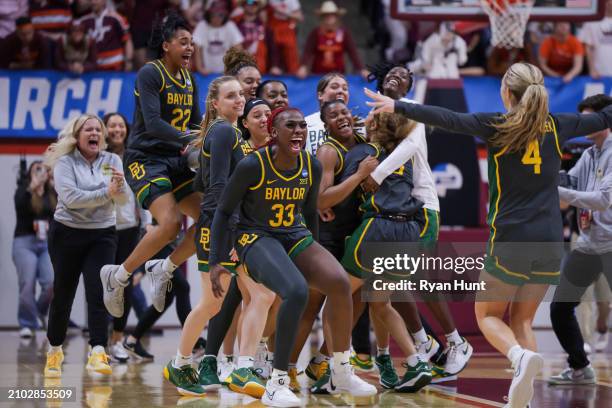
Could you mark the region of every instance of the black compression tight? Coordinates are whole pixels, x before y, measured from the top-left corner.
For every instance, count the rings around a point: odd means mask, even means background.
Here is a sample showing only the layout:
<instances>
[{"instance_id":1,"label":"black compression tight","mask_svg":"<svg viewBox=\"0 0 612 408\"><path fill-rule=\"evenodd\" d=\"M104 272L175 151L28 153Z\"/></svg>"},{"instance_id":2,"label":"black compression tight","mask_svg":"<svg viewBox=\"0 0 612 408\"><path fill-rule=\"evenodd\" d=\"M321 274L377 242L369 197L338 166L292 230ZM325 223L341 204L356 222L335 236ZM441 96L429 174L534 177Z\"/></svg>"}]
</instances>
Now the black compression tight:
<instances>
[{"instance_id":1,"label":"black compression tight","mask_svg":"<svg viewBox=\"0 0 612 408\"><path fill-rule=\"evenodd\" d=\"M236 311L242 301L242 295L238 287L237 281L237 277L232 277L230 285L227 291L220 310L209 322L205 354L217 356L223 343L225 337L232 323Z\"/></svg>"},{"instance_id":2,"label":"black compression tight","mask_svg":"<svg viewBox=\"0 0 612 408\"><path fill-rule=\"evenodd\" d=\"M289 358L294 345L299 324L308 299L308 285L303 275L289 257L280 242L270 237L263 237L256 240L246 254L245 259L249 274L265 286L277 294L282 300L277 317L275 341L275 349L273 367L280 370L288 371Z\"/></svg>"}]
</instances>

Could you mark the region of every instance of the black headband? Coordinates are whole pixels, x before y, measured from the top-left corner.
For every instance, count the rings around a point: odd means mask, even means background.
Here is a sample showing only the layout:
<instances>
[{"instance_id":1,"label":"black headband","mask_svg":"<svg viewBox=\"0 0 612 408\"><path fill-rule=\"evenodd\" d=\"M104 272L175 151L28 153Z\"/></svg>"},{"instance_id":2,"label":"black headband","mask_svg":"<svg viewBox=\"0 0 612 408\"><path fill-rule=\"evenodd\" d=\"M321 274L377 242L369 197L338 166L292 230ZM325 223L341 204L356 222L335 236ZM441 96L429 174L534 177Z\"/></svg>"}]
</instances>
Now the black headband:
<instances>
[{"instance_id":1,"label":"black headband","mask_svg":"<svg viewBox=\"0 0 612 408\"><path fill-rule=\"evenodd\" d=\"M247 117L250 111L254 108L259 105L264 105L269 106L267 102L262 99L258 98L254 98L250 100L245 104L245 106L244 111L242 117L243 119Z\"/></svg>"}]
</instances>

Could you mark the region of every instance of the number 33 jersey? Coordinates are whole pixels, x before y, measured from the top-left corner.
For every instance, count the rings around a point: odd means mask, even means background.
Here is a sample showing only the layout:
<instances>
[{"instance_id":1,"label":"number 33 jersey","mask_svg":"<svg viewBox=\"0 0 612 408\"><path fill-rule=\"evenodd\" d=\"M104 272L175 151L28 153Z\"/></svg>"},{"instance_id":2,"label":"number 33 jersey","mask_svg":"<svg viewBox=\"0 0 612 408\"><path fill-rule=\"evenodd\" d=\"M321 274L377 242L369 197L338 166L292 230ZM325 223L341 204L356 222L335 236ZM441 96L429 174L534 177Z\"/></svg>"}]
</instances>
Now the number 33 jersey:
<instances>
[{"instance_id":1,"label":"number 33 jersey","mask_svg":"<svg viewBox=\"0 0 612 408\"><path fill-rule=\"evenodd\" d=\"M308 153L302 150L298 159L297 169L282 171L275 168L272 160L273 152L269 146L253 153L259 161L261 169L261 175L257 184L249 188L242 202L238 229L242 231L254 230L276 232L288 232L306 228L302 210L313 182L312 159Z\"/></svg>"}]
</instances>

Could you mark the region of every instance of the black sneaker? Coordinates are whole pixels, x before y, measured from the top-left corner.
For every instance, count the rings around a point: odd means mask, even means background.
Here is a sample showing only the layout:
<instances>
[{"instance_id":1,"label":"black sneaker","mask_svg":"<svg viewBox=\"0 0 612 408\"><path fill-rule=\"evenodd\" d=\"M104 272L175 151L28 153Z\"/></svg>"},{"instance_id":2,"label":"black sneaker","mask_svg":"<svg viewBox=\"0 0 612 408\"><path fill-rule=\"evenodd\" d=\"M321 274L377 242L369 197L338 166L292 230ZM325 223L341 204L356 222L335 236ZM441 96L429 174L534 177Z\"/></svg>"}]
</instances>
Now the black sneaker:
<instances>
[{"instance_id":1,"label":"black sneaker","mask_svg":"<svg viewBox=\"0 0 612 408\"><path fill-rule=\"evenodd\" d=\"M141 341L131 342L128 343L126 339L123 344L123 347L127 350L129 354L133 355L136 359L150 361L154 360L154 356L147 352L140 342Z\"/></svg>"}]
</instances>

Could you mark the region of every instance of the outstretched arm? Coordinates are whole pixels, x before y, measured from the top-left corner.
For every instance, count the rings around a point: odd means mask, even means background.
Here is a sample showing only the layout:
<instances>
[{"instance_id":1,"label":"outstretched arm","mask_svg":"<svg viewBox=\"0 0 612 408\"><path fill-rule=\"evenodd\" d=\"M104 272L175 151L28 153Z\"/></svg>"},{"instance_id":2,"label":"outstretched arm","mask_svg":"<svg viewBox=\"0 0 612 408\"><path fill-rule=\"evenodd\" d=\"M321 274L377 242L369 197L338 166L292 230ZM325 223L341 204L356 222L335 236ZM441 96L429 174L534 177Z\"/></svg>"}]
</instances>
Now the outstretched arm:
<instances>
[{"instance_id":1,"label":"outstretched arm","mask_svg":"<svg viewBox=\"0 0 612 408\"><path fill-rule=\"evenodd\" d=\"M598 112L586 114L568 113L558 114L552 115L556 122L560 144L570 138L591 134L605 129L612 128L612 105L609 105Z\"/></svg>"}]
</instances>

